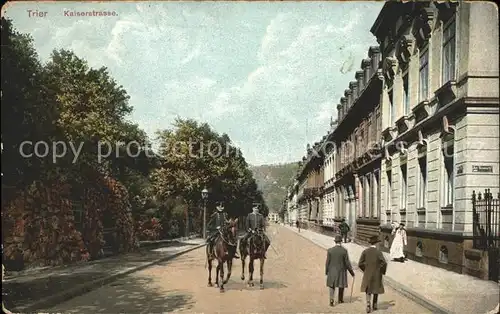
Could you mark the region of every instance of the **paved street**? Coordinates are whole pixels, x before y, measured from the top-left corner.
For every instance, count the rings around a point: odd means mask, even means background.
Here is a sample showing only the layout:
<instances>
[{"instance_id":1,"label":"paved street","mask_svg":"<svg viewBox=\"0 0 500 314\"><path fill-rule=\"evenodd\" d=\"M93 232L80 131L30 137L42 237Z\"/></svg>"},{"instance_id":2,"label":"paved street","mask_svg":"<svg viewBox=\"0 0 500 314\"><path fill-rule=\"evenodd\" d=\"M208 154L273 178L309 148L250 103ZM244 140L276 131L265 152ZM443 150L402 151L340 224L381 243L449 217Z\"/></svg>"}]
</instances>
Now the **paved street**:
<instances>
[{"instance_id":1,"label":"paved street","mask_svg":"<svg viewBox=\"0 0 500 314\"><path fill-rule=\"evenodd\" d=\"M224 293L220 293L218 289L207 287L207 272L204 267L205 263L204 249L198 249L172 260L132 274L115 282L47 310L44 312L75 313L163 313L168 312L191 313L305 313L364 313L364 296L358 291L362 274L357 270L352 303L349 302L350 287L346 294L345 303L332 308L328 307L328 294L325 284L324 268L325 256L324 250L286 228L274 225L268 231L276 251L269 249L264 275L265 289L259 290L258 285L250 289L240 280L241 264L238 260L233 268L233 273ZM381 295L378 313L431 313L429 311L397 293L386 285L386 294ZM258 270L256 279L258 281Z\"/></svg>"}]
</instances>

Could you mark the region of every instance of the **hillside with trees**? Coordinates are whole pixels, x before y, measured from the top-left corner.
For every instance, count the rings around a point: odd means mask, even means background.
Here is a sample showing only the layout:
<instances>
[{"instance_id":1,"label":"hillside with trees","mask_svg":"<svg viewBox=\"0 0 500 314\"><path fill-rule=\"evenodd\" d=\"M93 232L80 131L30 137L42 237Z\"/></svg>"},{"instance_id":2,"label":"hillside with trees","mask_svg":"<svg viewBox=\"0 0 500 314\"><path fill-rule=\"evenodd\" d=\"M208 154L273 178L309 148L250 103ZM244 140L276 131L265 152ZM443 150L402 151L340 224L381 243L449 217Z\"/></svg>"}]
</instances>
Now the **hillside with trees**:
<instances>
[{"instance_id":1,"label":"hillside with trees","mask_svg":"<svg viewBox=\"0 0 500 314\"><path fill-rule=\"evenodd\" d=\"M293 179L297 172L298 168L298 162L294 162L290 163L271 165L251 166L251 170L256 181L259 189L261 191L270 212L274 212L279 213L281 209L283 201L286 196L288 186L292 183Z\"/></svg>"}]
</instances>

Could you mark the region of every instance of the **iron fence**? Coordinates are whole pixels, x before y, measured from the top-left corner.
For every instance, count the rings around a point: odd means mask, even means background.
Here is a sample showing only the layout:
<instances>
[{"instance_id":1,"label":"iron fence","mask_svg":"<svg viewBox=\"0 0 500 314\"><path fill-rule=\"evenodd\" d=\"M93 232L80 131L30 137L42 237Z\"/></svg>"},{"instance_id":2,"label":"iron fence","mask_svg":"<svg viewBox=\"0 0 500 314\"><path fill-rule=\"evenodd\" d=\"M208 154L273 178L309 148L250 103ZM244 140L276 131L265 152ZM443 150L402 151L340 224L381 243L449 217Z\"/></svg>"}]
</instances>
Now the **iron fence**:
<instances>
[{"instance_id":1,"label":"iron fence","mask_svg":"<svg viewBox=\"0 0 500 314\"><path fill-rule=\"evenodd\" d=\"M489 248L500 248L500 193L498 193L495 199L489 188L482 194L473 192L472 196L473 214L473 225L474 247L476 249L480 249L485 250Z\"/></svg>"}]
</instances>

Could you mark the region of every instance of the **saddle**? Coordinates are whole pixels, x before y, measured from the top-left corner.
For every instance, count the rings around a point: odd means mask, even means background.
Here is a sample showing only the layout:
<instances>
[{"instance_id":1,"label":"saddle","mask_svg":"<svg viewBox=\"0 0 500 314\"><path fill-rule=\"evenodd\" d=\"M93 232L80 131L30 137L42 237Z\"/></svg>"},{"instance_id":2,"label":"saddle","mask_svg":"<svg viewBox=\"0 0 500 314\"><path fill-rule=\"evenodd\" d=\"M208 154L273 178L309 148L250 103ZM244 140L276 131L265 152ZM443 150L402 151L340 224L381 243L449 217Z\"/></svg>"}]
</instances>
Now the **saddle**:
<instances>
[{"instance_id":1,"label":"saddle","mask_svg":"<svg viewBox=\"0 0 500 314\"><path fill-rule=\"evenodd\" d=\"M255 230L257 231L252 231L248 239L249 251L254 251L250 253L257 254L263 252L265 249L265 241L264 234L262 230Z\"/></svg>"}]
</instances>

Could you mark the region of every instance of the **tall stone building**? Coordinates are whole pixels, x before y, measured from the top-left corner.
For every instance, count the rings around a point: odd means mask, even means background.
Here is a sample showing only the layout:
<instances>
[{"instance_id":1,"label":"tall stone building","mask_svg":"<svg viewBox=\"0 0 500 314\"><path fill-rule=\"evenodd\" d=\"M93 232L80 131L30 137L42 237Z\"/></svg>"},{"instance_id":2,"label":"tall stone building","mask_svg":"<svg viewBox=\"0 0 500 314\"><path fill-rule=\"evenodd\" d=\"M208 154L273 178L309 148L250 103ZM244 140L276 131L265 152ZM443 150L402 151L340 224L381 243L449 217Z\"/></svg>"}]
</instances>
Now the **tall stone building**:
<instances>
[{"instance_id":1,"label":"tall stone building","mask_svg":"<svg viewBox=\"0 0 500 314\"><path fill-rule=\"evenodd\" d=\"M396 3L388 2L384 6L371 30L380 44L383 76L381 104L382 111L383 159L381 166L381 219L384 242L387 249L390 244L390 222L405 222L408 230L408 254L410 258L459 272L463 272L467 265L464 251L472 245L473 218L471 197L473 192L490 188L496 195L499 185L499 99L498 60L499 56L498 11L494 4L483 2L438 3L422 2Z\"/></svg>"},{"instance_id":2,"label":"tall stone building","mask_svg":"<svg viewBox=\"0 0 500 314\"><path fill-rule=\"evenodd\" d=\"M370 237L379 233L380 214L379 190L380 182L380 146L381 120L380 99L383 78L379 66L381 56L379 48L374 46L369 49L368 54L369 58L361 61L361 70L356 72L356 81L351 81L338 106L338 125L329 140L334 141L336 145L335 194L336 221L345 218L358 241L367 242Z\"/></svg>"},{"instance_id":3,"label":"tall stone building","mask_svg":"<svg viewBox=\"0 0 500 314\"><path fill-rule=\"evenodd\" d=\"M326 137L323 138L322 144L320 149L323 156L324 156L323 161L323 203L321 225L331 227L335 226L335 188L334 184L335 180L335 147L332 141L328 141L330 133L331 135L336 128L337 122L332 119L330 123L330 130Z\"/></svg>"}]
</instances>

